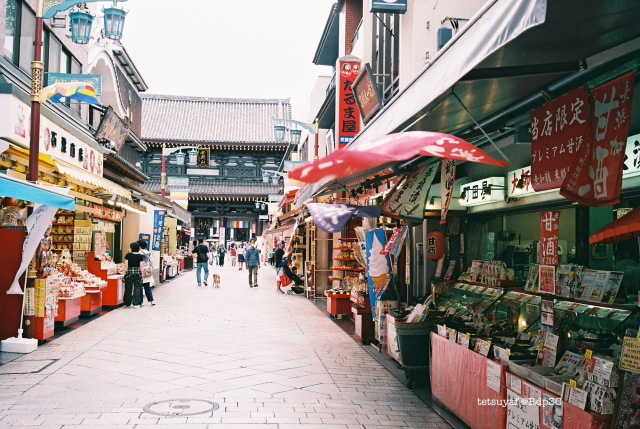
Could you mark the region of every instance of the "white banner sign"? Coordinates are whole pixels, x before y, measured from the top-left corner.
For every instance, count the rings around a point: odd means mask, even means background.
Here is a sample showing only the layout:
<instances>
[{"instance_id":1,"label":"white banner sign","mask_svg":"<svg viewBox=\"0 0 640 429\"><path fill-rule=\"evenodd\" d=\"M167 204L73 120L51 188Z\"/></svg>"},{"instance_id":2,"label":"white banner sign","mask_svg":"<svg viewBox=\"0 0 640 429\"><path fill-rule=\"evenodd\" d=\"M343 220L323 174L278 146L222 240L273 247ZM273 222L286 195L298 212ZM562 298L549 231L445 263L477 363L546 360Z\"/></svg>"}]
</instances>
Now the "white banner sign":
<instances>
[{"instance_id":1,"label":"white banner sign","mask_svg":"<svg viewBox=\"0 0 640 429\"><path fill-rule=\"evenodd\" d=\"M464 200L460 201L460 205L465 206L471 206L489 203L499 201L504 201L505 197L505 181L504 177L492 177L466 184L461 187L461 192L465 191L465 196ZM485 194L484 189L492 185L490 194Z\"/></svg>"},{"instance_id":2,"label":"white banner sign","mask_svg":"<svg viewBox=\"0 0 640 429\"><path fill-rule=\"evenodd\" d=\"M456 168L456 159L447 159L442 162L441 171L441 217L440 224L446 223L446 219L454 188L454 183Z\"/></svg>"}]
</instances>

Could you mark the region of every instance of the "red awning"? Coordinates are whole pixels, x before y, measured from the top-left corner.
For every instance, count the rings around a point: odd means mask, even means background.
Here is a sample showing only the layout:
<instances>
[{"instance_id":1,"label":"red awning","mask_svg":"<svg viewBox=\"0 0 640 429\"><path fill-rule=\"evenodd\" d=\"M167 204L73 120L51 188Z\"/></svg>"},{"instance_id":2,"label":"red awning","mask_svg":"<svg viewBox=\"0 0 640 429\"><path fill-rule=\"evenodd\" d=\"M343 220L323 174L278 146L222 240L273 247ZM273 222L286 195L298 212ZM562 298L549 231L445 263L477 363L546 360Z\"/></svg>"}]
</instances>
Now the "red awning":
<instances>
[{"instance_id":1,"label":"red awning","mask_svg":"<svg viewBox=\"0 0 640 429\"><path fill-rule=\"evenodd\" d=\"M636 237L640 237L640 207L636 207L635 209L592 234L589 238L589 244L612 243L622 241Z\"/></svg>"},{"instance_id":2,"label":"red awning","mask_svg":"<svg viewBox=\"0 0 640 429\"><path fill-rule=\"evenodd\" d=\"M334 151L320 159L302 165L289 172L289 177L308 183L313 183L323 180L331 180L357 174L393 163L409 160L415 156L420 155L482 163L506 167L508 162L495 160L480 149L468 142L457 137L447 134L422 131L415 131L387 135L356 148L348 147Z\"/></svg>"}]
</instances>

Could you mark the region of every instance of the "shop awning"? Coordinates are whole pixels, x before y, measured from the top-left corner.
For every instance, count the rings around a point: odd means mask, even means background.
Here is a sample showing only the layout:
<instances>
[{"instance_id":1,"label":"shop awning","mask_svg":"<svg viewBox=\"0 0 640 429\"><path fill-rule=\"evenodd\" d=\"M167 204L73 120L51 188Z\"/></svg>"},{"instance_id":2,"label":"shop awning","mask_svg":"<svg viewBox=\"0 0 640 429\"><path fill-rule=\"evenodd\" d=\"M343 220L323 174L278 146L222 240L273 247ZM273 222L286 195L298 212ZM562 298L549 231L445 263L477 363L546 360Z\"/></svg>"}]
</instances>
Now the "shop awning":
<instances>
[{"instance_id":1,"label":"shop awning","mask_svg":"<svg viewBox=\"0 0 640 429\"><path fill-rule=\"evenodd\" d=\"M626 240L633 238L640 237L640 207L637 207L630 212L597 231L589 237L589 243L592 244L613 243Z\"/></svg>"},{"instance_id":2,"label":"shop awning","mask_svg":"<svg viewBox=\"0 0 640 429\"><path fill-rule=\"evenodd\" d=\"M52 188L46 188L20 179L14 178L5 174L0 174L0 196L14 198L68 210L75 210L75 198L58 193Z\"/></svg>"},{"instance_id":3,"label":"shop awning","mask_svg":"<svg viewBox=\"0 0 640 429\"><path fill-rule=\"evenodd\" d=\"M62 161L54 160L56 167L60 173L70 176L74 179L94 186L103 189L103 190L125 198L132 201L132 197L130 191L108 180L77 168Z\"/></svg>"}]
</instances>

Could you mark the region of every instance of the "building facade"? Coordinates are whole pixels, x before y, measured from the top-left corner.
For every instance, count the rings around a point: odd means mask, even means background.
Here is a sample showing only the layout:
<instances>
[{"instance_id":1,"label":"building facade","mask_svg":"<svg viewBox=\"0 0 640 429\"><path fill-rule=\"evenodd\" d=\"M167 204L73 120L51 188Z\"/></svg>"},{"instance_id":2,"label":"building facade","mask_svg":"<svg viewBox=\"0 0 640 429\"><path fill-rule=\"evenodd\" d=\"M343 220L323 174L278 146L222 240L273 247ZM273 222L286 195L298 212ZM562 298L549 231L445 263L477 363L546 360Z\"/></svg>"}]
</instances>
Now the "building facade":
<instances>
[{"instance_id":1,"label":"building facade","mask_svg":"<svg viewBox=\"0 0 640 429\"><path fill-rule=\"evenodd\" d=\"M150 177L144 188L156 193L162 193L163 147L166 155L164 160L166 176L165 195L186 207L194 216L194 231L197 238L213 238L222 242L247 240L260 235L267 226L267 202L281 194L283 185L279 175L264 175L279 169L288 144L275 140L273 118L291 118L291 107L288 99L241 99L146 95L142 96L143 108L142 141L149 149L142 162L143 172Z\"/></svg>"}]
</instances>

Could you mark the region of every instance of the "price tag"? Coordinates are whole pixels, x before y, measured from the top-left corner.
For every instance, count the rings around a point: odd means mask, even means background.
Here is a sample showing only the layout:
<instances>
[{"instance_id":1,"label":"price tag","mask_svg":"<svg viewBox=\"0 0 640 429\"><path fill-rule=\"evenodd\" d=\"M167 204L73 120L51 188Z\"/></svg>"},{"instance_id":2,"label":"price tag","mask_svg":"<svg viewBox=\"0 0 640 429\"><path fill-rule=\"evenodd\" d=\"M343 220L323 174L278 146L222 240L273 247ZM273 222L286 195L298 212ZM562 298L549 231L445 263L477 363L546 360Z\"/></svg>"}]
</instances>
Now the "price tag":
<instances>
[{"instance_id":1,"label":"price tag","mask_svg":"<svg viewBox=\"0 0 640 429\"><path fill-rule=\"evenodd\" d=\"M570 388L575 389L577 386L577 384L575 380L571 379L570 380L569 384Z\"/></svg>"},{"instance_id":2,"label":"price tag","mask_svg":"<svg viewBox=\"0 0 640 429\"><path fill-rule=\"evenodd\" d=\"M587 349L585 353L585 359L591 359L592 355L592 350L588 349Z\"/></svg>"}]
</instances>

